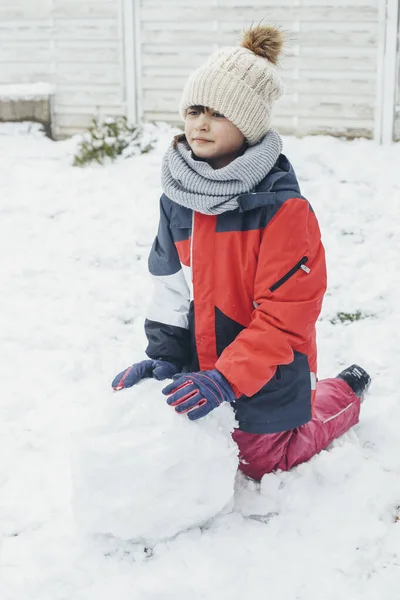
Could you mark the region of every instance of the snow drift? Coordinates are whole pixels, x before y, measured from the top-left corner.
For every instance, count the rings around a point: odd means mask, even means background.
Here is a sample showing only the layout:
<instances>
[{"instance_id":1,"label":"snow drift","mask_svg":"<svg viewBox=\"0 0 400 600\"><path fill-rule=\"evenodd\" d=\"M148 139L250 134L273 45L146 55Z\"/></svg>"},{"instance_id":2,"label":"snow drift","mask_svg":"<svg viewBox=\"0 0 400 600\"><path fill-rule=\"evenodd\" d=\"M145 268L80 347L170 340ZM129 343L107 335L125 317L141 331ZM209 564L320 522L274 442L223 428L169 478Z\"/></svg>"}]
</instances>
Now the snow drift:
<instances>
[{"instance_id":1,"label":"snow drift","mask_svg":"<svg viewBox=\"0 0 400 600\"><path fill-rule=\"evenodd\" d=\"M77 525L88 534L111 534L116 537L153 544L162 539L172 537L184 530L202 524L212 518L231 502L234 490L234 482L238 464L237 448L230 435L234 425L234 415L229 405L224 406L200 421L192 422L185 416L176 414L166 403L161 391L165 383L147 380L130 389L106 397L100 407L96 406L97 414L101 413L101 420L86 430L82 430L77 438L72 460L73 494L72 502Z\"/></svg>"}]
</instances>

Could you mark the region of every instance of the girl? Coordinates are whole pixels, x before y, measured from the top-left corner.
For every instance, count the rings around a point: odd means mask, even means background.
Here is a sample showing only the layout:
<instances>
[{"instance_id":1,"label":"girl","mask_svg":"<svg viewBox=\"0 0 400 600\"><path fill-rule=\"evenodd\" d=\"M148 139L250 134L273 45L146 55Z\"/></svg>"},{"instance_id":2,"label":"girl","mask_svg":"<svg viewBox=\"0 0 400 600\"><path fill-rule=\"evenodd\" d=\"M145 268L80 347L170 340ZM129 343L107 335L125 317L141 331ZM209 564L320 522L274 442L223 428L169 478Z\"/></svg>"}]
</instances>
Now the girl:
<instances>
[{"instance_id":1,"label":"girl","mask_svg":"<svg viewBox=\"0 0 400 600\"><path fill-rule=\"evenodd\" d=\"M180 109L185 122L185 134L177 137L167 152L163 163L159 229L149 257L149 269L154 278L154 296L145 321L148 359L135 364L118 375L111 384L115 390L129 387L146 377L165 379L174 377L174 381L163 390L169 405L192 420L201 418L225 401L231 402L238 424L233 434L240 451L240 468L248 476L258 480L265 474L279 468L286 470L310 458L358 421L361 400L370 382L368 374L355 364L334 378L317 382L316 324L326 287L326 264L317 219L309 203L301 194L293 168L282 152L282 140L270 125L272 107L283 91L276 64L283 44L282 33L274 27L258 26L245 32L240 47L221 48L191 75L184 89Z\"/></svg>"}]
</instances>

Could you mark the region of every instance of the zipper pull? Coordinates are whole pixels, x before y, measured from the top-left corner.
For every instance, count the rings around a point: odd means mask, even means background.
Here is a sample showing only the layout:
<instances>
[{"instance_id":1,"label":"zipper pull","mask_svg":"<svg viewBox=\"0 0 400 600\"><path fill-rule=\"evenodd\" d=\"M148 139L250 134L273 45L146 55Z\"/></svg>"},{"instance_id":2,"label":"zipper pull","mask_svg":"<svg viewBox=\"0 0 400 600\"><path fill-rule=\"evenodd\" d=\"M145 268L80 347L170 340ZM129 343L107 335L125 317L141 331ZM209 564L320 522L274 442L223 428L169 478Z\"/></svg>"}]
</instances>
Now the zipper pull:
<instances>
[{"instance_id":1,"label":"zipper pull","mask_svg":"<svg viewBox=\"0 0 400 600\"><path fill-rule=\"evenodd\" d=\"M302 270L308 274L311 272L311 269L304 264L302 264L301 267Z\"/></svg>"}]
</instances>

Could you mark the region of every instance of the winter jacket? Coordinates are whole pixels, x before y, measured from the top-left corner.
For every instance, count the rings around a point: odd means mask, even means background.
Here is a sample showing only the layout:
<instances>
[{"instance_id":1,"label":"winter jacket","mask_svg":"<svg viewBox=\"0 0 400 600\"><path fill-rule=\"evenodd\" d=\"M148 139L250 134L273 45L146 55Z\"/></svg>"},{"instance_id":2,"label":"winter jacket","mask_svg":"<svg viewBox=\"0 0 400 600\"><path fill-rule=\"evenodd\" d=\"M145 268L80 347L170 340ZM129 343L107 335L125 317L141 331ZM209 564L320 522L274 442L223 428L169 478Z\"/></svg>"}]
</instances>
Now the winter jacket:
<instances>
[{"instance_id":1,"label":"winter jacket","mask_svg":"<svg viewBox=\"0 0 400 600\"><path fill-rule=\"evenodd\" d=\"M301 194L293 168L285 156L281 154L276 165L253 192L238 196L239 208L216 216L205 215L178 205L165 196L161 196L159 229L149 257L149 269L154 279L154 294L145 323L148 346L146 352L150 358L168 360L187 370L205 370L216 368L227 378L239 396L233 404L240 429L252 433L271 433L300 427L311 419L316 382L317 357L315 324L319 315L326 286L325 254L316 217L309 203Z\"/></svg>"}]
</instances>

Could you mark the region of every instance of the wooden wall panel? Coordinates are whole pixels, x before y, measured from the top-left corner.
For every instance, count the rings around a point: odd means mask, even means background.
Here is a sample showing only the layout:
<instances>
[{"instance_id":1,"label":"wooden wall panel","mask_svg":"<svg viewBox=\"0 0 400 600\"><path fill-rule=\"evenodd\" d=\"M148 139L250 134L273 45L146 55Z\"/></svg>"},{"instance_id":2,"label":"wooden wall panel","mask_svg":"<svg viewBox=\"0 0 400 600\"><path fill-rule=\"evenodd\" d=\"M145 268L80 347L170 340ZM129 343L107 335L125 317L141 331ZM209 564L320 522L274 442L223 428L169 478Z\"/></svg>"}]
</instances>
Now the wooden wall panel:
<instances>
[{"instance_id":1,"label":"wooden wall panel","mask_svg":"<svg viewBox=\"0 0 400 600\"><path fill-rule=\"evenodd\" d=\"M193 0L169 0L168 4L160 0L140 0L141 56L141 74L143 114L146 119L161 118L177 124L180 119L178 112L179 100L183 86L190 72L202 64L211 52L220 46L237 44L242 29L254 22L267 21L281 24L287 40L285 54L281 62L286 94L276 107L274 121L277 126L284 127L285 132L301 134L330 130L343 134L343 128L351 135L368 132L372 137L374 125L377 78L377 52L379 28L379 0L207 0L200 5Z\"/></svg>"},{"instance_id":2,"label":"wooden wall panel","mask_svg":"<svg viewBox=\"0 0 400 600\"><path fill-rule=\"evenodd\" d=\"M61 137L86 125L94 114L113 115L126 114L123 49L122 5L120 0L1 0L0 13L0 83L31 83L41 81L54 83L56 91L54 101L54 134Z\"/></svg>"}]
</instances>

